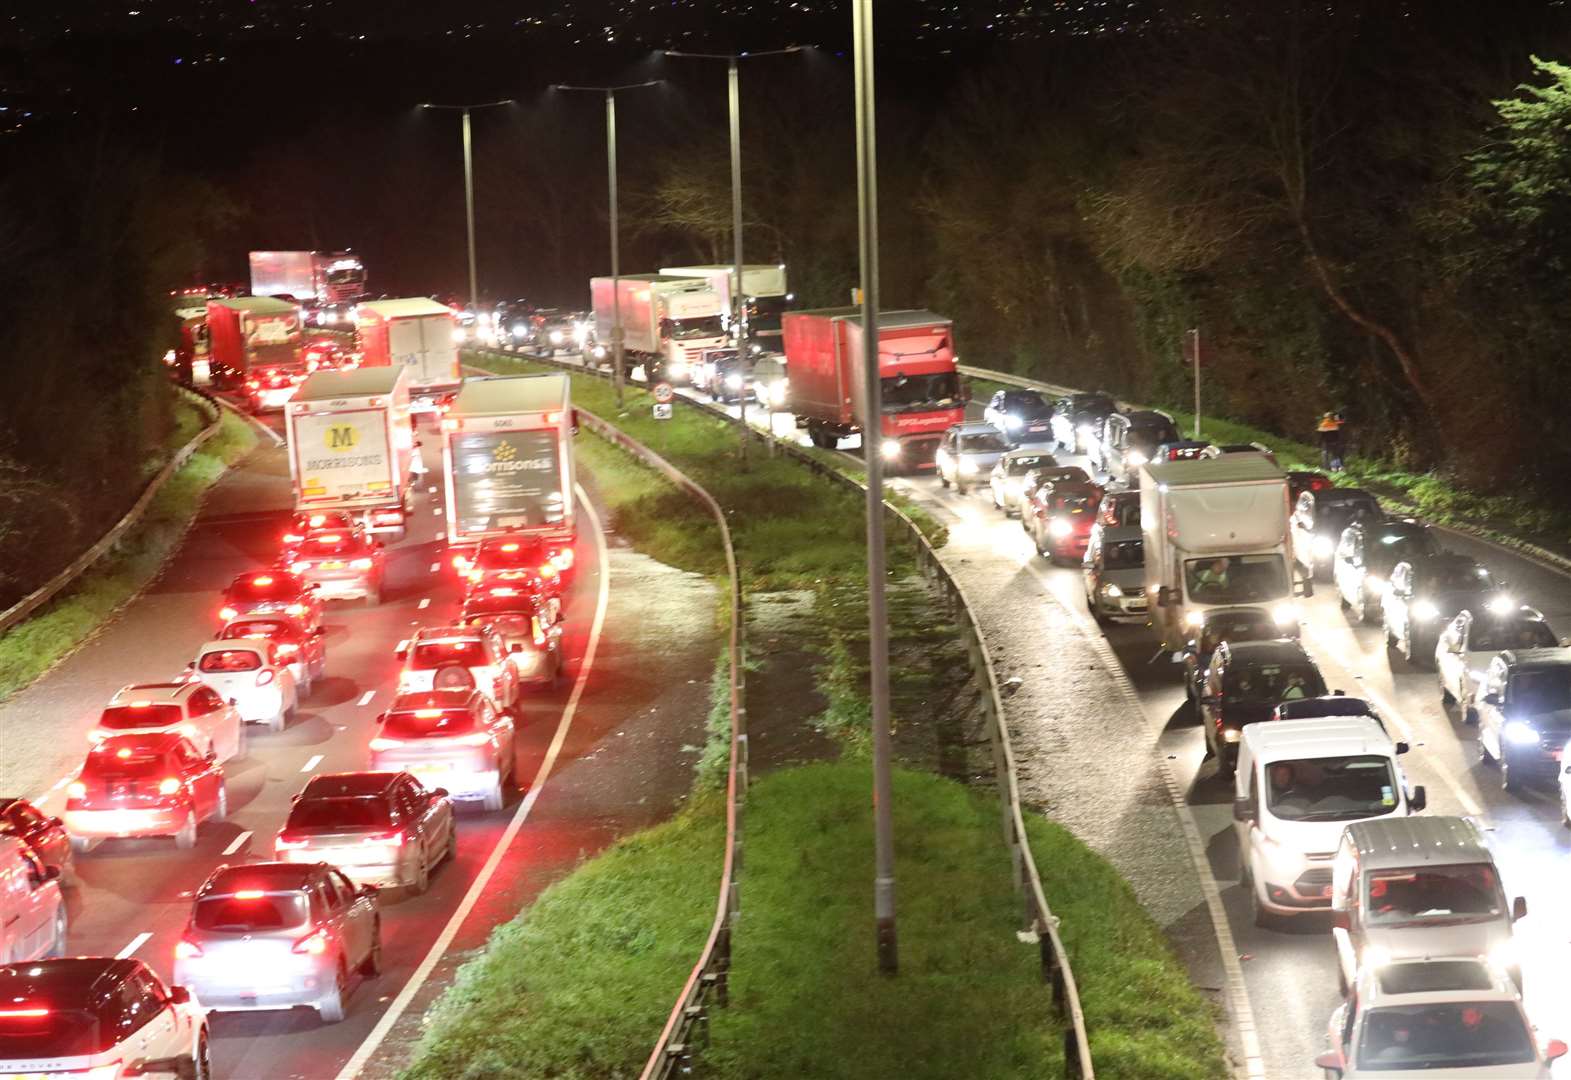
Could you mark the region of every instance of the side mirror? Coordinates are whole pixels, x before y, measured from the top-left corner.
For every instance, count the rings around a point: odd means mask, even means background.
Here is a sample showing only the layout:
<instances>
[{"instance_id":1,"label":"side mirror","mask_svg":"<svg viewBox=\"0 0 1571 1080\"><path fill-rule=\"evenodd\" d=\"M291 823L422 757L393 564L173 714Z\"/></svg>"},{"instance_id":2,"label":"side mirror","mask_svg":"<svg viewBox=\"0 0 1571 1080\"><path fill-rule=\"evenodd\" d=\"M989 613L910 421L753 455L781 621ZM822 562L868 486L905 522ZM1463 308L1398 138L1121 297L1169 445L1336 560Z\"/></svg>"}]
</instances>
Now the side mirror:
<instances>
[{"instance_id":1,"label":"side mirror","mask_svg":"<svg viewBox=\"0 0 1571 1080\"><path fill-rule=\"evenodd\" d=\"M188 669L195 669L196 665L196 660L192 660L187 662L186 667Z\"/></svg>"},{"instance_id":2,"label":"side mirror","mask_svg":"<svg viewBox=\"0 0 1571 1080\"><path fill-rule=\"evenodd\" d=\"M1409 743L1403 740L1399 740L1394 743L1395 749L1395 753L1399 755L1408 753L1410 749Z\"/></svg>"},{"instance_id":3,"label":"side mirror","mask_svg":"<svg viewBox=\"0 0 1571 1080\"><path fill-rule=\"evenodd\" d=\"M1233 804L1233 817L1235 821L1243 823L1253 822L1257 814L1256 800L1250 797L1244 796L1235 798Z\"/></svg>"},{"instance_id":4,"label":"side mirror","mask_svg":"<svg viewBox=\"0 0 1571 1080\"><path fill-rule=\"evenodd\" d=\"M369 898L378 898L380 890L376 884L366 883L359 886L358 895Z\"/></svg>"},{"instance_id":5,"label":"side mirror","mask_svg":"<svg viewBox=\"0 0 1571 1080\"><path fill-rule=\"evenodd\" d=\"M1551 1039L1545 1047L1545 1058L1547 1062L1552 1062L1566 1055L1568 1051L1568 1047L1565 1041L1557 1039Z\"/></svg>"},{"instance_id":6,"label":"side mirror","mask_svg":"<svg viewBox=\"0 0 1571 1080\"><path fill-rule=\"evenodd\" d=\"M325 637L325 628L319 626L311 632L311 637Z\"/></svg>"},{"instance_id":7,"label":"side mirror","mask_svg":"<svg viewBox=\"0 0 1571 1080\"><path fill-rule=\"evenodd\" d=\"M1334 928L1345 930L1351 930L1351 921L1349 913L1344 910L1333 910L1331 914L1331 923Z\"/></svg>"},{"instance_id":8,"label":"side mirror","mask_svg":"<svg viewBox=\"0 0 1571 1080\"><path fill-rule=\"evenodd\" d=\"M1339 1080L1342 1075L1342 1057L1337 1051L1327 1051L1316 1057L1314 1061L1315 1066L1334 1076Z\"/></svg>"},{"instance_id":9,"label":"side mirror","mask_svg":"<svg viewBox=\"0 0 1571 1080\"><path fill-rule=\"evenodd\" d=\"M384 724L387 718L387 714L386 711L376 714L375 721L378 724Z\"/></svg>"},{"instance_id":10,"label":"side mirror","mask_svg":"<svg viewBox=\"0 0 1571 1080\"><path fill-rule=\"evenodd\" d=\"M1424 785L1416 785L1409 797L1409 810L1413 812L1420 812L1427 808L1427 793Z\"/></svg>"},{"instance_id":11,"label":"side mirror","mask_svg":"<svg viewBox=\"0 0 1571 1080\"><path fill-rule=\"evenodd\" d=\"M1495 707L1499 707L1501 703L1500 695L1495 692L1490 692L1485 695L1483 700L1485 704Z\"/></svg>"},{"instance_id":12,"label":"side mirror","mask_svg":"<svg viewBox=\"0 0 1571 1080\"><path fill-rule=\"evenodd\" d=\"M191 996L189 991L186 987L177 985L170 988L169 993L169 1001L176 1004L183 1004L191 1002Z\"/></svg>"},{"instance_id":13,"label":"side mirror","mask_svg":"<svg viewBox=\"0 0 1571 1080\"><path fill-rule=\"evenodd\" d=\"M211 764L217 762L217 758L216 749L210 747L204 756L204 759Z\"/></svg>"},{"instance_id":14,"label":"side mirror","mask_svg":"<svg viewBox=\"0 0 1571 1080\"><path fill-rule=\"evenodd\" d=\"M404 646L395 648L394 653L395 658L399 660L405 660L408 656L408 648Z\"/></svg>"},{"instance_id":15,"label":"side mirror","mask_svg":"<svg viewBox=\"0 0 1571 1080\"><path fill-rule=\"evenodd\" d=\"M1527 903L1524 896L1518 896L1513 900L1512 909L1512 917L1513 921L1525 918L1528 912Z\"/></svg>"}]
</instances>

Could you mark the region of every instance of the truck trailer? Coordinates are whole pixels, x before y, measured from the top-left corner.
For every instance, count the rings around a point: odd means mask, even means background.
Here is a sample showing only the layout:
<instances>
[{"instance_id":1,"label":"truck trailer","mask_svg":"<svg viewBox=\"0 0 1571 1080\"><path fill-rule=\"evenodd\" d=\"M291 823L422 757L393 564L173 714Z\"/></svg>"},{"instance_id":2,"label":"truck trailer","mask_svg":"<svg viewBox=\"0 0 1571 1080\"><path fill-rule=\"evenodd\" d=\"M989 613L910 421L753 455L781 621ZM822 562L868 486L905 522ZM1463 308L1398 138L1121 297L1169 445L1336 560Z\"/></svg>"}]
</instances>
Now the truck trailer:
<instances>
[{"instance_id":1,"label":"truck trailer","mask_svg":"<svg viewBox=\"0 0 1571 1080\"><path fill-rule=\"evenodd\" d=\"M704 350L726 346L729 342L723 316L726 310L722 297L704 279L644 274L592 278L591 287L597 341L612 347L616 312L612 297L619 296L624 352L631 365L643 365L647 382L686 382Z\"/></svg>"},{"instance_id":2,"label":"truck trailer","mask_svg":"<svg viewBox=\"0 0 1571 1080\"><path fill-rule=\"evenodd\" d=\"M781 317L794 297L788 290L786 264L743 264L742 283L744 299L745 334L752 352L780 351L782 330ZM729 314L733 312L732 288L735 266L715 264L661 268L660 275L697 278L707 281L721 299L722 309Z\"/></svg>"},{"instance_id":3,"label":"truck trailer","mask_svg":"<svg viewBox=\"0 0 1571 1080\"><path fill-rule=\"evenodd\" d=\"M404 536L411 485L410 469L414 443L407 372L401 366L315 372L303 382L285 410L290 471L297 511L335 510L353 514L371 532Z\"/></svg>"},{"instance_id":4,"label":"truck trailer","mask_svg":"<svg viewBox=\"0 0 1571 1080\"><path fill-rule=\"evenodd\" d=\"M544 540L553 563L562 571L570 567L576 528L572 437L576 428L566 373L549 373L537 375L467 378L440 424L446 492L447 544L454 567L465 570L476 546L487 538L515 534Z\"/></svg>"},{"instance_id":5,"label":"truck trailer","mask_svg":"<svg viewBox=\"0 0 1571 1080\"><path fill-rule=\"evenodd\" d=\"M254 251L249 253L251 290L257 296L291 296L297 301L346 307L365 296L366 273L360 258L351 251Z\"/></svg>"},{"instance_id":6,"label":"truck trailer","mask_svg":"<svg viewBox=\"0 0 1571 1080\"><path fill-rule=\"evenodd\" d=\"M1198 460L1148 463L1140 468L1141 525L1143 532L1145 583L1154 624L1168 650L1179 650L1212 608L1253 607L1268 610L1285 631L1298 625L1294 595L1309 595L1310 585L1294 581L1289 528L1289 491L1286 473L1263 456L1245 454Z\"/></svg>"},{"instance_id":7,"label":"truck trailer","mask_svg":"<svg viewBox=\"0 0 1571 1080\"><path fill-rule=\"evenodd\" d=\"M933 467L934 454L946 428L963 421L965 402L956 365L951 319L926 311L892 311L879 314L878 357L882 403L876 437L864 437L864 445L875 445L889 469L897 471ZM863 431L866 413L862 356L864 339L860 307L784 313L783 336L790 377L790 403L798 427L805 428L814 446L833 449L840 438Z\"/></svg>"},{"instance_id":8,"label":"truck trailer","mask_svg":"<svg viewBox=\"0 0 1571 1080\"><path fill-rule=\"evenodd\" d=\"M210 298L205 305L213 383L228 388L238 386L252 370L265 367L281 371L293 371L302 367L299 352L301 329L300 309L295 304L267 297Z\"/></svg>"},{"instance_id":9,"label":"truck trailer","mask_svg":"<svg viewBox=\"0 0 1571 1080\"><path fill-rule=\"evenodd\" d=\"M457 324L454 312L447 306L426 298L407 298L361 303L354 308L354 318L362 366L397 366L407 369L410 393L416 396L429 396L457 388L462 380L457 339Z\"/></svg>"}]
</instances>

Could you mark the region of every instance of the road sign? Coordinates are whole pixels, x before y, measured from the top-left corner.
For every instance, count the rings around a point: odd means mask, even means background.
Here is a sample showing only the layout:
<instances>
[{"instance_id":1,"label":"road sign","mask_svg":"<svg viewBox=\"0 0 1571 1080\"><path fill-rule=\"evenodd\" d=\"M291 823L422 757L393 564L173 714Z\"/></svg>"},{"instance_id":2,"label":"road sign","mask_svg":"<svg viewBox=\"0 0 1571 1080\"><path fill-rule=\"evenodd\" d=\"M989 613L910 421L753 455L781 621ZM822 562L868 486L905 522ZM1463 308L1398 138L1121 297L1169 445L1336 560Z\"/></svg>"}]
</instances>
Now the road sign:
<instances>
[{"instance_id":1,"label":"road sign","mask_svg":"<svg viewBox=\"0 0 1571 1080\"><path fill-rule=\"evenodd\" d=\"M674 390L671 384L662 380L654 385L653 390L655 401L662 405L666 405L674 399Z\"/></svg>"},{"instance_id":2,"label":"road sign","mask_svg":"<svg viewBox=\"0 0 1571 1080\"><path fill-rule=\"evenodd\" d=\"M664 403L657 403L652 406L654 420L668 420L672 417L673 407L669 402Z\"/></svg>"}]
</instances>

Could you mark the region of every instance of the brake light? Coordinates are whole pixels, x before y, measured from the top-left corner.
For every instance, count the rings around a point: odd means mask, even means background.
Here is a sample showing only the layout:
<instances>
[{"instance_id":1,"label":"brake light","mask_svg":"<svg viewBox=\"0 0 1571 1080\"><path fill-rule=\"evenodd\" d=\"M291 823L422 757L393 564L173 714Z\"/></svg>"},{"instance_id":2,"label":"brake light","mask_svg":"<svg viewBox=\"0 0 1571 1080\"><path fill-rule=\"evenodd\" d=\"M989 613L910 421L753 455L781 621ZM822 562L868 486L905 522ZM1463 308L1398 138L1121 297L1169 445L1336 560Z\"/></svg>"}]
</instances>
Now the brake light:
<instances>
[{"instance_id":1,"label":"brake light","mask_svg":"<svg viewBox=\"0 0 1571 1080\"><path fill-rule=\"evenodd\" d=\"M340 543L342 538L336 534L325 534L317 538L318 544L336 544Z\"/></svg>"},{"instance_id":2,"label":"brake light","mask_svg":"<svg viewBox=\"0 0 1571 1080\"><path fill-rule=\"evenodd\" d=\"M329 945L329 939L326 929L322 928L314 931L310 934L296 941L293 946L292 951L299 954L318 955L325 953Z\"/></svg>"},{"instance_id":3,"label":"brake light","mask_svg":"<svg viewBox=\"0 0 1571 1080\"><path fill-rule=\"evenodd\" d=\"M290 656L296 654L299 650L299 645L286 643L276 644L276 651L281 656Z\"/></svg>"},{"instance_id":4,"label":"brake light","mask_svg":"<svg viewBox=\"0 0 1571 1080\"><path fill-rule=\"evenodd\" d=\"M370 740L369 745L369 749L373 751L379 751L389 749L403 745L401 740L377 736Z\"/></svg>"},{"instance_id":5,"label":"brake light","mask_svg":"<svg viewBox=\"0 0 1571 1080\"><path fill-rule=\"evenodd\" d=\"M233 894L236 899L243 900L251 900L260 899L264 894L262 890L239 890Z\"/></svg>"},{"instance_id":6,"label":"brake light","mask_svg":"<svg viewBox=\"0 0 1571 1080\"><path fill-rule=\"evenodd\" d=\"M420 709L415 712L416 718L428 719L441 717L442 713L442 709Z\"/></svg>"},{"instance_id":7,"label":"brake light","mask_svg":"<svg viewBox=\"0 0 1571 1080\"><path fill-rule=\"evenodd\" d=\"M306 610L305 605L297 602L287 606L285 610L287 614L298 616L304 614Z\"/></svg>"},{"instance_id":8,"label":"brake light","mask_svg":"<svg viewBox=\"0 0 1571 1080\"><path fill-rule=\"evenodd\" d=\"M264 669L258 672L255 682L257 687L264 687L272 683L276 677L274 671L270 669Z\"/></svg>"},{"instance_id":9,"label":"brake light","mask_svg":"<svg viewBox=\"0 0 1571 1080\"><path fill-rule=\"evenodd\" d=\"M519 544L510 542L501 545L500 550L509 553L519 551Z\"/></svg>"},{"instance_id":10,"label":"brake light","mask_svg":"<svg viewBox=\"0 0 1571 1080\"><path fill-rule=\"evenodd\" d=\"M285 544L293 544L301 542L306 538L302 535L291 533L285 533L282 539Z\"/></svg>"},{"instance_id":11,"label":"brake light","mask_svg":"<svg viewBox=\"0 0 1571 1080\"><path fill-rule=\"evenodd\" d=\"M270 575L261 575L252 579L252 583L256 586L261 587L266 587L274 584L274 578Z\"/></svg>"},{"instance_id":12,"label":"brake light","mask_svg":"<svg viewBox=\"0 0 1571 1080\"><path fill-rule=\"evenodd\" d=\"M183 787L182 781L178 778L172 777L167 777L159 782L158 789L159 794L165 796L169 796L177 794L182 791Z\"/></svg>"},{"instance_id":13,"label":"brake light","mask_svg":"<svg viewBox=\"0 0 1571 1080\"><path fill-rule=\"evenodd\" d=\"M0 1019L27 1018L40 1018L50 1015L51 1011L48 1007L24 1007L16 1008L0 1009Z\"/></svg>"},{"instance_id":14,"label":"brake light","mask_svg":"<svg viewBox=\"0 0 1571 1080\"><path fill-rule=\"evenodd\" d=\"M237 610L232 607L226 606L219 611L220 618L225 621L232 619L238 614Z\"/></svg>"},{"instance_id":15,"label":"brake light","mask_svg":"<svg viewBox=\"0 0 1571 1080\"><path fill-rule=\"evenodd\" d=\"M517 590L510 587L495 587L490 590L490 595L500 597L507 597L517 595Z\"/></svg>"},{"instance_id":16,"label":"brake light","mask_svg":"<svg viewBox=\"0 0 1571 1080\"><path fill-rule=\"evenodd\" d=\"M203 951L199 945L183 935L177 942L175 949L175 959L193 959L203 956Z\"/></svg>"},{"instance_id":17,"label":"brake light","mask_svg":"<svg viewBox=\"0 0 1571 1080\"><path fill-rule=\"evenodd\" d=\"M454 555L451 560L452 566L462 572L468 569L470 563L467 557L463 555Z\"/></svg>"},{"instance_id":18,"label":"brake light","mask_svg":"<svg viewBox=\"0 0 1571 1080\"><path fill-rule=\"evenodd\" d=\"M558 573L557 569L553 564L549 562L541 566L540 576L547 579L555 577Z\"/></svg>"},{"instance_id":19,"label":"brake light","mask_svg":"<svg viewBox=\"0 0 1571 1080\"><path fill-rule=\"evenodd\" d=\"M300 560L292 563L290 567L291 573L300 574L310 569L311 565L310 561Z\"/></svg>"},{"instance_id":20,"label":"brake light","mask_svg":"<svg viewBox=\"0 0 1571 1080\"><path fill-rule=\"evenodd\" d=\"M361 843L368 844L379 844L391 847L401 847L405 840L403 831L394 831L389 833L373 835L364 838Z\"/></svg>"},{"instance_id":21,"label":"brake light","mask_svg":"<svg viewBox=\"0 0 1571 1080\"><path fill-rule=\"evenodd\" d=\"M87 792L86 785L80 781L72 781L67 788L67 794L69 798L79 799L85 797Z\"/></svg>"},{"instance_id":22,"label":"brake light","mask_svg":"<svg viewBox=\"0 0 1571 1080\"><path fill-rule=\"evenodd\" d=\"M372 568L374 564L373 558L365 557L352 560L350 564L352 569L361 570L368 570Z\"/></svg>"},{"instance_id":23,"label":"brake light","mask_svg":"<svg viewBox=\"0 0 1571 1080\"><path fill-rule=\"evenodd\" d=\"M283 834L279 834L275 840L275 851L299 849L309 846L309 839L303 838L297 839L288 837Z\"/></svg>"}]
</instances>

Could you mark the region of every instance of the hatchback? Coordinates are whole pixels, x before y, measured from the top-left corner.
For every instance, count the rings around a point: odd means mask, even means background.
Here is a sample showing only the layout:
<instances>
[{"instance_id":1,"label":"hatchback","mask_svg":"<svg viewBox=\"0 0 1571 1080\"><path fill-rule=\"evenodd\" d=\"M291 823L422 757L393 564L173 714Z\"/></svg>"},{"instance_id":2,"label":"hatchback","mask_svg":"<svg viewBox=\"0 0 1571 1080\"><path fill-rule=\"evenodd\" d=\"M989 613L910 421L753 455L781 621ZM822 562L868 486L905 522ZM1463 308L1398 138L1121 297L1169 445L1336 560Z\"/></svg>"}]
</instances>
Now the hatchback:
<instances>
[{"instance_id":1,"label":"hatchback","mask_svg":"<svg viewBox=\"0 0 1571 1080\"><path fill-rule=\"evenodd\" d=\"M425 784L440 784L457 801L482 801L486 810L501 810L509 789L516 787L516 731L512 718L494 708L484 694L476 690L443 690L397 696L388 710L378 716L379 732L369 742L371 769L381 772L406 771Z\"/></svg>"},{"instance_id":2,"label":"hatchback","mask_svg":"<svg viewBox=\"0 0 1571 1080\"><path fill-rule=\"evenodd\" d=\"M414 638L398 643L394 655L403 662L398 684L399 694L443 689L479 689L488 696L496 708L506 711L515 710L520 702L519 671L508 659L507 646L496 628L487 625L478 627L464 626L428 627L418 630Z\"/></svg>"},{"instance_id":3,"label":"hatchback","mask_svg":"<svg viewBox=\"0 0 1571 1080\"><path fill-rule=\"evenodd\" d=\"M228 811L224 771L212 757L202 755L187 737L174 733L113 735L93 747L76 776L68 783L64 823L76 853L86 852L106 838L170 836L182 851L194 847L200 821L224 821Z\"/></svg>"},{"instance_id":4,"label":"hatchback","mask_svg":"<svg viewBox=\"0 0 1571 1080\"><path fill-rule=\"evenodd\" d=\"M283 615L240 616L225 626L218 639L224 641L254 639L270 641L275 645L278 658L286 663L295 680L298 696L305 697L310 695L314 682L324 676L326 655L325 632L321 627L309 632L297 619Z\"/></svg>"},{"instance_id":5,"label":"hatchback","mask_svg":"<svg viewBox=\"0 0 1571 1080\"><path fill-rule=\"evenodd\" d=\"M191 678L205 684L232 703L245 723L265 723L271 732L283 731L295 713L298 703L298 691L287 659L279 653L279 644L266 639L215 640L203 646L189 666Z\"/></svg>"},{"instance_id":6,"label":"hatchback","mask_svg":"<svg viewBox=\"0 0 1571 1080\"><path fill-rule=\"evenodd\" d=\"M417 895L427 889L431 869L456 853L456 832L452 802L444 788L427 789L408 772L367 772L318 775L296 796L284 826L275 837L275 853L280 860L298 864L325 861L345 871L355 882L404 887Z\"/></svg>"},{"instance_id":7,"label":"hatchback","mask_svg":"<svg viewBox=\"0 0 1571 1080\"><path fill-rule=\"evenodd\" d=\"M307 628L314 630L321 624L322 604L313 587L283 570L244 573L237 576L225 590L218 618L221 625L243 614L282 613L299 618Z\"/></svg>"},{"instance_id":8,"label":"hatchback","mask_svg":"<svg viewBox=\"0 0 1571 1080\"><path fill-rule=\"evenodd\" d=\"M1027 511L1030 519L1030 529L1037 552L1055 563L1072 563L1082 559L1088 547L1091 530L1096 518L1096 510L1102 498L1102 490L1095 485L1064 481L1041 487L1032 499Z\"/></svg>"},{"instance_id":9,"label":"hatchback","mask_svg":"<svg viewBox=\"0 0 1571 1080\"><path fill-rule=\"evenodd\" d=\"M935 463L941 485L947 488L953 485L959 494L966 494L972 485L986 482L994 465L1010 448L1002 433L990 424L964 423L949 428L944 434L935 455Z\"/></svg>"},{"instance_id":10,"label":"hatchback","mask_svg":"<svg viewBox=\"0 0 1571 1080\"><path fill-rule=\"evenodd\" d=\"M352 531L363 528L353 515L344 511L301 511L293 515L282 536L282 541L285 548L302 543L310 534L325 531Z\"/></svg>"},{"instance_id":11,"label":"hatchback","mask_svg":"<svg viewBox=\"0 0 1571 1080\"><path fill-rule=\"evenodd\" d=\"M461 624L471 627L491 626L501 637L520 682L540 686L555 686L559 682L564 664L562 638L561 604L559 599L515 590L506 586L493 586L481 594L472 595L466 600L459 619Z\"/></svg>"},{"instance_id":12,"label":"hatchback","mask_svg":"<svg viewBox=\"0 0 1571 1080\"><path fill-rule=\"evenodd\" d=\"M46 815L28 799L0 797L0 836L13 836L27 844L47 865L56 869L63 884L72 884L75 880L75 871L69 837L60 818Z\"/></svg>"},{"instance_id":13,"label":"hatchback","mask_svg":"<svg viewBox=\"0 0 1571 1080\"><path fill-rule=\"evenodd\" d=\"M465 564L461 569L469 590L474 592L493 585L501 585L559 595L574 564L573 545L556 540L549 541L533 536L502 536L483 539L470 556L465 556Z\"/></svg>"},{"instance_id":14,"label":"hatchback","mask_svg":"<svg viewBox=\"0 0 1571 1080\"><path fill-rule=\"evenodd\" d=\"M308 536L293 552L287 569L320 599L362 599L368 607L380 604L386 565L386 553L380 541L371 538L362 532L335 531L318 532Z\"/></svg>"},{"instance_id":15,"label":"hatchback","mask_svg":"<svg viewBox=\"0 0 1571 1080\"><path fill-rule=\"evenodd\" d=\"M176 732L189 738L203 754L214 753L220 762L245 755L246 742L241 714L233 703L210 687L188 681L166 683L133 684L119 690L101 713L97 723L88 733L89 741L96 744L116 734Z\"/></svg>"}]
</instances>

